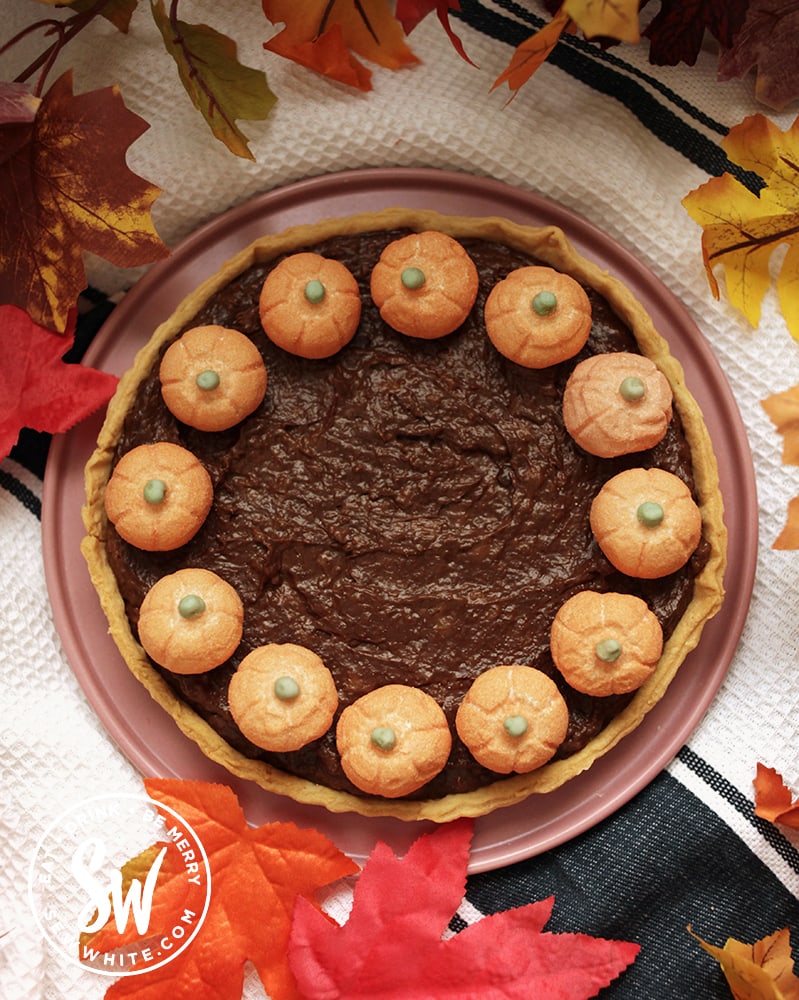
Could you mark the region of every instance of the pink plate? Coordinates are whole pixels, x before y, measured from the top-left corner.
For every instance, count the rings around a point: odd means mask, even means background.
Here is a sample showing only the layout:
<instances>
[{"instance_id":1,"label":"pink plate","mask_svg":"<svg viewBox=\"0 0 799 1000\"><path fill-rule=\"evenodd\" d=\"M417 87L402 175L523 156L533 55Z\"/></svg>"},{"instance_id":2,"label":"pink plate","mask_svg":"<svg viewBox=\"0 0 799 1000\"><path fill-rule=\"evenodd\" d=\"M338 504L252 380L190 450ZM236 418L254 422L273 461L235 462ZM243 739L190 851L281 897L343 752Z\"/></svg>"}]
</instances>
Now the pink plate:
<instances>
[{"instance_id":1,"label":"pink plate","mask_svg":"<svg viewBox=\"0 0 799 1000\"><path fill-rule=\"evenodd\" d=\"M717 454L723 457L721 484L730 539L728 579L735 584L719 614L706 627L699 646L688 657L664 697L634 732L590 769L561 788L477 820L469 871L487 871L541 853L587 830L631 799L670 761L700 721L729 667L747 614L755 572L758 524L754 472L744 427L729 387L712 351L682 305L648 269L592 224L548 200L488 179L430 169L395 168L359 170L309 179L258 197L223 214L185 240L170 257L152 268L114 310L85 356L86 364L119 374L130 366L135 352L187 294L254 238L295 224L398 205L471 216L500 215L524 224L561 226L580 252L623 280L643 302L684 367L688 384L703 410ZM43 541L46 576L56 623L70 664L87 697L118 746L143 775L222 781L235 788L251 824L282 819L318 829L361 863L380 839L401 853L428 825L331 813L319 807L302 806L231 776L205 758L130 674L111 639L79 549L82 536L83 466L92 452L102 419L99 415L53 441L44 484Z\"/></svg>"}]
</instances>

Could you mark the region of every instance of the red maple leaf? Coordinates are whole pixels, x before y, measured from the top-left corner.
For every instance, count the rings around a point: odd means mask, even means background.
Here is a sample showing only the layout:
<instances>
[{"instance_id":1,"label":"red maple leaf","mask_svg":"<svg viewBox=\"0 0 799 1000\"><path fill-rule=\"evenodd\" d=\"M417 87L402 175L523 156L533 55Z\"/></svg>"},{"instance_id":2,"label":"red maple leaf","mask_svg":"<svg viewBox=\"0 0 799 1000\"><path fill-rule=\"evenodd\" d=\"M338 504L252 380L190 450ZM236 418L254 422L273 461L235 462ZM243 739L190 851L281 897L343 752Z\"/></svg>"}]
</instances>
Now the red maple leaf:
<instances>
[{"instance_id":1,"label":"red maple leaf","mask_svg":"<svg viewBox=\"0 0 799 1000\"><path fill-rule=\"evenodd\" d=\"M256 828L249 827L234 792L225 785L173 779L145 779L145 786L150 797L174 810L191 827L206 852L211 872L211 896L205 920L190 945L171 961L140 976L121 977L106 993L106 1000L134 997L138 1000L241 1000L245 962L251 960L272 1000L301 1000L286 957L294 899L303 898L313 910L316 904L309 901L317 890L357 870L357 866L319 832L300 829L289 822L271 822ZM84 947L103 952L111 951L123 939L109 927L82 942ZM172 881L165 884L166 899L159 897L160 887L156 889L156 908L169 910L176 889Z\"/></svg>"},{"instance_id":2,"label":"red maple leaf","mask_svg":"<svg viewBox=\"0 0 799 1000\"><path fill-rule=\"evenodd\" d=\"M329 1000L334 997L361 1000L406 1000L410 997L435 997L439 1000L528 1000L532 996L545 996L549 1000L577 1000L593 996L632 963L640 950L638 944L598 939L582 934L558 934L543 932L554 902L552 898L486 917L452 937L443 936L464 895L468 854L474 823L462 820L442 826L417 840L401 860L382 843L374 849L356 884L352 913L343 927L332 923L300 898L295 907L289 949L290 965L305 1000Z\"/></svg>"},{"instance_id":3,"label":"red maple leaf","mask_svg":"<svg viewBox=\"0 0 799 1000\"><path fill-rule=\"evenodd\" d=\"M649 61L656 65L675 65L681 62L694 66L706 29L725 48L730 46L746 15L749 0L661 0L660 9L643 33L650 41Z\"/></svg>"},{"instance_id":4,"label":"red maple leaf","mask_svg":"<svg viewBox=\"0 0 799 1000\"><path fill-rule=\"evenodd\" d=\"M51 433L64 432L108 402L118 384L115 376L76 364L67 364L61 360L73 344L76 313L70 312L65 335L57 335L39 326L21 309L15 306L3 305L0 309L0 459L8 455L23 427Z\"/></svg>"}]
</instances>

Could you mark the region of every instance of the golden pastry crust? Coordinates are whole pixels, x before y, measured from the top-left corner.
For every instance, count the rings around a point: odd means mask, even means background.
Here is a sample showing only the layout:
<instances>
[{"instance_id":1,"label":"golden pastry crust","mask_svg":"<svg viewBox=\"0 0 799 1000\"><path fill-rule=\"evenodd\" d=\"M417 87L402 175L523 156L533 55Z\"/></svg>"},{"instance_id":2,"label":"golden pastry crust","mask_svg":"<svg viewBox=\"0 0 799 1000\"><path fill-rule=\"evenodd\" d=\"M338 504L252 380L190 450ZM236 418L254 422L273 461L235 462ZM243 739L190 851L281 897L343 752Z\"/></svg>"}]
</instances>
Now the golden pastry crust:
<instances>
[{"instance_id":1,"label":"golden pastry crust","mask_svg":"<svg viewBox=\"0 0 799 1000\"><path fill-rule=\"evenodd\" d=\"M491 770L504 774L512 772L527 773L537 769L549 761L565 738L569 721L568 708L555 683L540 670L524 665L498 665L482 673L474 680L457 711L456 724L458 735L478 762Z\"/></svg>"},{"instance_id":2,"label":"golden pastry crust","mask_svg":"<svg viewBox=\"0 0 799 1000\"><path fill-rule=\"evenodd\" d=\"M716 460L702 414L686 386L683 371L647 313L627 287L575 251L557 227L529 227L496 217L466 218L417 209L391 208L305 224L252 242L192 292L139 352L134 365L123 375L85 470L86 502L82 511L86 534L81 547L109 624L109 631L131 671L182 730L209 757L240 778L258 783L263 789L336 812L352 812L367 816L447 822L462 816L477 817L559 787L581 773L639 725L649 710L662 698L688 652L696 646L706 622L722 605L727 540ZM633 696L628 706L583 749L566 759L552 761L527 775L512 775L475 792L414 801L358 796L324 787L245 756L228 745L211 726L180 699L152 665L133 635L104 545L109 528L102 501L122 425L140 384L156 362L165 345L192 323L203 303L254 264L263 264L335 236L396 229L439 230L455 238L474 238L497 242L525 252L599 292L632 331L642 352L653 359L669 380L692 455L696 485L710 557L694 583L694 597L665 645L656 671Z\"/></svg>"},{"instance_id":3,"label":"golden pastry crust","mask_svg":"<svg viewBox=\"0 0 799 1000\"><path fill-rule=\"evenodd\" d=\"M439 231L426 231L399 238L387 246L372 271L370 281L371 296L380 311L381 317L394 329L406 335L422 339L436 339L454 331L465 321L475 302L479 281L476 267L466 251L456 240Z\"/></svg>"},{"instance_id":4,"label":"golden pastry crust","mask_svg":"<svg viewBox=\"0 0 799 1000\"><path fill-rule=\"evenodd\" d=\"M261 322L266 335L282 349L307 359L319 359L332 356L351 340L357 330L361 312L361 299L357 281L345 265L312 252L300 252L287 257L270 272L263 284L259 304Z\"/></svg>"},{"instance_id":5,"label":"golden pastry crust","mask_svg":"<svg viewBox=\"0 0 799 1000\"><path fill-rule=\"evenodd\" d=\"M550 644L553 661L570 686L581 692L598 697L628 693L639 688L654 672L662 652L663 642L662 627L643 599L628 594L582 591L569 598L558 610L551 628Z\"/></svg>"},{"instance_id":6,"label":"golden pastry crust","mask_svg":"<svg viewBox=\"0 0 799 1000\"><path fill-rule=\"evenodd\" d=\"M354 785L369 794L390 798L405 796L419 789L438 774L446 764L451 748L451 733L443 711L436 701L419 688L390 683L363 696L344 709L337 724L336 737L343 770Z\"/></svg>"},{"instance_id":7,"label":"golden pastry crust","mask_svg":"<svg viewBox=\"0 0 799 1000\"><path fill-rule=\"evenodd\" d=\"M319 656L311 650L299 645L271 643L253 650L240 663L229 684L228 697L231 714L246 738L263 749L281 752L296 750L319 738L329 729L338 706L338 696L332 675Z\"/></svg>"},{"instance_id":8,"label":"golden pastry crust","mask_svg":"<svg viewBox=\"0 0 799 1000\"><path fill-rule=\"evenodd\" d=\"M211 432L225 430L235 425L253 412L263 400L266 391L267 375L262 357L253 342L238 331L217 325L207 325L190 329L170 345L164 355L159 369L162 396L166 405L178 420L199 430Z\"/></svg>"},{"instance_id":9,"label":"golden pastry crust","mask_svg":"<svg viewBox=\"0 0 799 1000\"><path fill-rule=\"evenodd\" d=\"M516 269L492 288L486 301L484 315L487 334L498 351L517 364L534 369L545 368L571 358L582 349L590 333L592 318L590 302L582 286L568 274L543 266L528 266Z\"/></svg>"},{"instance_id":10,"label":"golden pastry crust","mask_svg":"<svg viewBox=\"0 0 799 1000\"><path fill-rule=\"evenodd\" d=\"M174 673L183 675L205 673L226 661L235 651L241 640L243 628L243 606L236 590L215 573L201 568L186 568L161 578L146 594L141 606L138 624L139 639L144 649L154 661Z\"/></svg>"},{"instance_id":11,"label":"golden pastry crust","mask_svg":"<svg viewBox=\"0 0 799 1000\"><path fill-rule=\"evenodd\" d=\"M186 544L197 532L205 521L213 501L213 488L209 474L197 458L181 446L166 441L137 447L125 454L118 462L104 492L104 510L121 537L134 546L149 551L168 551Z\"/></svg>"},{"instance_id":12,"label":"golden pastry crust","mask_svg":"<svg viewBox=\"0 0 799 1000\"><path fill-rule=\"evenodd\" d=\"M674 572L686 563L697 547L702 531L702 514L685 483L674 474L658 468L644 469L638 468L624 471L611 478L595 497L591 507L590 524L600 548L614 566L626 575L647 579L659 578Z\"/></svg>"},{"instance_id":13,"label":"golden pastry crust","mask_svg":"<svg viewBox=\"0 0 799 1000\"><path fill-rule=\"evenodd\" d=\"M595 355L580 362L569 377L564 391L563 414L566 429L581 448L598 457L610 458L654 447L664 436L672 417L672 389L666 378L649 358L626 352Z\"/></svg>"}]
</instances>

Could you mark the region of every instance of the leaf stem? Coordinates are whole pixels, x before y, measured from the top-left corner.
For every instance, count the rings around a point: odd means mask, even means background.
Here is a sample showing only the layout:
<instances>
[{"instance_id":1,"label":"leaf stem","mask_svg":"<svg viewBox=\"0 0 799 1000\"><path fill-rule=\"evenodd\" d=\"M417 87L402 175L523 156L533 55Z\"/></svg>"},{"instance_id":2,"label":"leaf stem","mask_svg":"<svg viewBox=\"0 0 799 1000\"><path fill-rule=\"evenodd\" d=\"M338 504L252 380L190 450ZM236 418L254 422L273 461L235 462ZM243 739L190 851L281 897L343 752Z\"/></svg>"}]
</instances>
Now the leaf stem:
<instances>
[{"instance_id":1,"label":"leaf stem","mask_svg":"<svg viewBox=\"0 0 799 1000\"><path fill-rule=\"evenodd\" d=\"M23 83L36 72L41 69L33 92L36 97L41 96L45 81L61 50L69 41L98 15L110 0L97 0L91 7L62 21L51 18L44 19L27 26L0 48L1 55L34 31L43 31L45 36L57 35L55 39L38 57L15 78L14 82Z\"/></svg>"}]
</instances>

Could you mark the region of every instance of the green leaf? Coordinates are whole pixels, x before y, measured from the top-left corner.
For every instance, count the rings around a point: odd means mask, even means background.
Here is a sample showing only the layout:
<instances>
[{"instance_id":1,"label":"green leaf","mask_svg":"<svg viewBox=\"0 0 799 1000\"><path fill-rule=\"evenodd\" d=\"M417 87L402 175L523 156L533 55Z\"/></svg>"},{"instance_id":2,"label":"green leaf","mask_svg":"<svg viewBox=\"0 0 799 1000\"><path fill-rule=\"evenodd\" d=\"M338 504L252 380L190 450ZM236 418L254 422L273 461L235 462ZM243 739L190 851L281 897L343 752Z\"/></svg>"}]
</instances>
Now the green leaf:
<instances>
[{"instance_id":1,"label":"green leaf","mask_svg":"<svg viewBox=\"0 0 799 1000\"><path fill-rule=\"evenodd\" d=\"M214 135L238 156L253 160L247 138L236 125L237 120L263 120L269 115L276 101L263 72L243 65L238 60L236 42L205 24L195 25L169 19L162 0L158 0L151 5L154 18L161 32L166 48L177 64L181 80L194 105L202 114Z\"/></svg>"}]
</instances>

